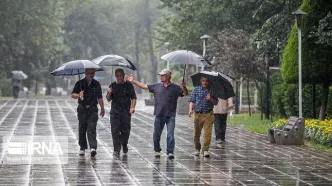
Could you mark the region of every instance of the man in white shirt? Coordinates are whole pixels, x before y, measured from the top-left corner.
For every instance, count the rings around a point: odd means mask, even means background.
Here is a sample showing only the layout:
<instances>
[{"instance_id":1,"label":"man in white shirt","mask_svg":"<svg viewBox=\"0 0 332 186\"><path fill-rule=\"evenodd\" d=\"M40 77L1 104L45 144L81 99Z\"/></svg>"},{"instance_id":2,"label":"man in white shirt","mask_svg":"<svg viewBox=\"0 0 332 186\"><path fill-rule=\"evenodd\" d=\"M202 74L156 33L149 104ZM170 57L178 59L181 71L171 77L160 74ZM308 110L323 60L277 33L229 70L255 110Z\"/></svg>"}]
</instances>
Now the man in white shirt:
<instances>
[{"instance_id":1,"label":"man in white shirt","mask_svg":"<svg viewBox=\"0 0 332 186\"><path fill-rule=\"evenodd\" d=\"M215 119L214 124L216 139L216 143L219 144L223 143L225 140L225 135L227 123L226 125L227 117L227 115L233 108L232 98L231 97L226 100L218 98L218 104L214 106L213 112L214 110L214 115Z\"/></svg>"}]
</instances>

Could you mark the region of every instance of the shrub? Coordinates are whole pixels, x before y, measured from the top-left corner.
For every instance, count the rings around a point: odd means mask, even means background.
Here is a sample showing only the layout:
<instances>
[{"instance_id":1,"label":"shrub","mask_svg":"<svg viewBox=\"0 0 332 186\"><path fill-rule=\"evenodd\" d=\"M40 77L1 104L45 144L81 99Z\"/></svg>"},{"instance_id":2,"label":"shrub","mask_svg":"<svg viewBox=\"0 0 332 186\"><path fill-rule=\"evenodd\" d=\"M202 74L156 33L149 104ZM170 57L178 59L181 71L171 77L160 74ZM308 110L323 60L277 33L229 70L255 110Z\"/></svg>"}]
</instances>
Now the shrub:
<instances>
[{"instance_id":1,"label":"shrub","mask_svg":"<svg viewBox=\"0 0 332 186\"><path fill-rule=\"evenodd\" d=\"M13 96L13 91L11 79L7 79L3 78L4 79L0 79L0 88L2 96L8 96L6 97Z\"/></svg>"}]
</instances>

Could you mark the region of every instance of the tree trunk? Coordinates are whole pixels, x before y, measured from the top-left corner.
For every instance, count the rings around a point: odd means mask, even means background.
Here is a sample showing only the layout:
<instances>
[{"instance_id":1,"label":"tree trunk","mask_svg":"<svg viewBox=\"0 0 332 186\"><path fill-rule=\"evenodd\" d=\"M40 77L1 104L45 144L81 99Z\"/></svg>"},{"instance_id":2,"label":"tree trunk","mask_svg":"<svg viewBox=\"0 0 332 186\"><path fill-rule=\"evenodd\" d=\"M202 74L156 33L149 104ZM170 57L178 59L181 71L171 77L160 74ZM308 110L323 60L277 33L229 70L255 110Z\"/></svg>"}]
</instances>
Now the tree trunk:
<instances>
[{"instance_id":1,"label":"tree trunk","mask_svg":"<svg viewBox=\"0 0 332 186\"><path fill-rule=\"evenodd\" d=\"M235 95L236 93L235 98L235 114L239 114L239 83L240 83L237 79L236 81L236 90Z\"/></svg>"},{"instance_id":2,"label":"tree trunk","mask_svg":"<svg viewBox=\"0 0 332 186\"><path fill-rule=\"evenodd\" d=\"M35 95L39 94L38 93L38 81L35 81Z\"/></svg>"},{"instance_id":3,"label":"tree trunk","mask_svg":"<svg viewBox=\"0 0 332 186\"><path fill-rule=\"evenodd\" d=\"M312 103L312 118L316 118L316 84L314 83L312 87L312 97L313 95L312 100L313 98Z\"/></svg>"},{"instance_id":4,"label":"tree trunk","mask_svg":"<svg viewBox=\"0 0 332 186\"><path fill-rule=\"evenodd\" d=\"M323 98L320 112L319 117L320 121L321 120L325 119L327 110L327 106L329 93L329 83L324 83L323 86Z\"/></svg>"},{"instance_id":5,"label":"tree trunk","mask_svg":"<svg viewBox=\"0 0 332 186\"><path fill-rule=\"evenodd\" d=\"M248 77L247 79L247 90L248 102L249 112L249 116L251 116L251 109L250 96L249 86L250 87L249 85L250 81Z\"/></svg>"},{"instance_id":6,"label":"tree trunk","mask_svg":"<svg viewBox=\"0 0 332 186\"><path fill-rule=\"evenodd\" d=\"M261 115L261 120L263 120L263 107L264 109L263 103L264 105L263 100L263 88L259 86L259 82L258 84L257 80L254 80L255 85L257 89L259 92L261 104L261 107L260 111Z\"/></svg>"},{"instance_id":7,"label":"tree trunk","mask_svg":"<svg viewBox=\"0 0 332 186\"><path fill-rule=\"evenodd\" d=\"M140 83L141 82L140 65L139 61L140 59L140 44L139 46L140 38L140 25L137 20L137 22L135 26L135 54L136 64L135 62L137 70L136 73L137 71L137 79ZM142 92L142 91L139 87L136 91L141 94Z\"/></svg>"},{"instance_id":8,"label":"tree trunk","mask_svg":"<svg viewBox=\"0 0 332 186\"><path fill-rule=\"evenodd\" d=\"M53 76L48 76L48 78L47 78L45 83L46 87L46 90L45 95L50 95L51 93L51 89L52 87L56 87L55 82L55 80ZM51 60L49 65L49 69L48 69L50 73L54 68L55 70L55 62L56 64L55 60Z\"/></svg>"},{"instance_id":9,"label":"tree trunk","mask_svg":"<svg viewBox=\"0 0 332 186\"><path fill-rule=\"evenodd\" d=\"M146 28L148 36L148 40L149 50L151 65L152 69L151 70L152 78L152 82L157 82L157 73L158 67L156 58L154 54L153 41L152 36L152 32L151 25L152 25L150 17L150 9L149 4L150 0L145 0L145 5L146 17L145 16L146 22Z\"/></svg>"}]
</instances>

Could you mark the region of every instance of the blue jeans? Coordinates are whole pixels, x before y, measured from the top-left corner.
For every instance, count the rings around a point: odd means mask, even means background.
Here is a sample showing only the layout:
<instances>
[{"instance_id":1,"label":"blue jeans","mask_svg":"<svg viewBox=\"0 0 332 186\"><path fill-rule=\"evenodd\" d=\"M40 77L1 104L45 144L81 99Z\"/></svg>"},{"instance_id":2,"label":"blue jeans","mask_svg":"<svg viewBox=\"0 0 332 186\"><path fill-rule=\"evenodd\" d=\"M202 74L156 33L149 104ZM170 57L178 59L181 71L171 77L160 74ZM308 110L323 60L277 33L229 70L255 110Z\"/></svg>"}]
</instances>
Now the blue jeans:
<instances>
[{"instance_id":1,"label":"blue jeans","mask_svg":"<svg viewBox=\"0 0 332 186\"><path fill-rule=\"evenodd\" d=\"M175 152L174 151L175 142L174 135L175 121L175 117L163 117L157 116L155 117L154 126L154 131L153 135L154 147L155 152L159 152L161 151L160 144L160 140L163 129L166 123L167 129L167 154Z\"/></svg>"}]
</instances>

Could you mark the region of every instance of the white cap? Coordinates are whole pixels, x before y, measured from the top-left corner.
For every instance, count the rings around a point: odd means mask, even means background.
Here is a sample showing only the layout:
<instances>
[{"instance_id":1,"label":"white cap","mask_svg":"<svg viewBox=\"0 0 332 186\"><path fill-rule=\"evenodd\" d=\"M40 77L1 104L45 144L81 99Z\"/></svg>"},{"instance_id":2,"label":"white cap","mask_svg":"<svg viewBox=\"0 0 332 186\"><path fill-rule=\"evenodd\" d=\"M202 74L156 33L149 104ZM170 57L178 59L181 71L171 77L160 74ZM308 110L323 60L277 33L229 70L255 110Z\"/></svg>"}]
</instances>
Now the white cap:
<instances>
[{"instance_id":1,"label":"white cap","mask_svg":"<svg viewBox=\"0 0 332 186\"><path fill-rule=\"evenodd\" d=\"M173 73L168 69L164 69L158 73L160 74L158 75L163 75L168 74L166 75L170 75Z\"/></svg>"}]
</instances>

